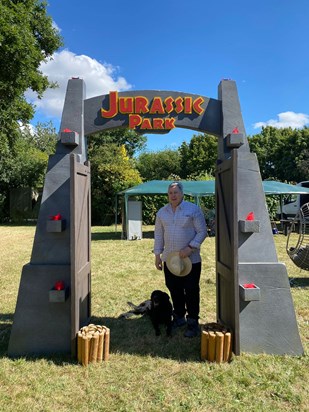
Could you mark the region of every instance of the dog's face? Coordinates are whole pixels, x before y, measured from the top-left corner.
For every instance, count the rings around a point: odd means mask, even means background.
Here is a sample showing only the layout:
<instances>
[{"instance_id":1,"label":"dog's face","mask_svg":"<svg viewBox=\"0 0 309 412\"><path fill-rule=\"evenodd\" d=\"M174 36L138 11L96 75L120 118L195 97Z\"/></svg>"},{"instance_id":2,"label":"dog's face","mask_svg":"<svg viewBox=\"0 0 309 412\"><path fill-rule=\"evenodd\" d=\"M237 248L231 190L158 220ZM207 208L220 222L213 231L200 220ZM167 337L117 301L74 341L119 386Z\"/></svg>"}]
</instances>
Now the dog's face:
<instances>
[{"instance_id":1,"label":"dog's face","mask_svg":"<svg viewBox=\"0 0 309 412\"><path fill-rule=\"evenodd\" d=\"M164 292L159 290L156 290L152 292L151 297L152 306L155 308L159 306L164 303L169 302L169 296L168 294Z\"/></svg>"}]
</instances>

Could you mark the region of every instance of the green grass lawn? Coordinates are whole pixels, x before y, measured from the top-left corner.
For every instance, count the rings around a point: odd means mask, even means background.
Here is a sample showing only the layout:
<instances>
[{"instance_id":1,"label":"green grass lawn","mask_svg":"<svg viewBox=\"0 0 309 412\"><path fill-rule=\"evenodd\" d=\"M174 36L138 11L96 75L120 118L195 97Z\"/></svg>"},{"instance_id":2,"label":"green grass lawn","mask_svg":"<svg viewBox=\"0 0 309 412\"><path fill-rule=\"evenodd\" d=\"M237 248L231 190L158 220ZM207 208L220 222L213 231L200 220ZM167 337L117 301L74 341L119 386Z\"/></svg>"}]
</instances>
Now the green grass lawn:
<instances>
[{"instance_id":1,"label":"green grass lawn","mask_svg":"<svg viewBox=\"0 0 309 412\"><path fill-rule=\"evenodd\" d=\"M93 227L92 232L92 311L93 321L108 326L111 330L111 350L109 362L82 367L68 357L11 359L7 357L7 349L17 296L22 266L29 262L35 228L30 226L0 226L0 269L1 277L0 306L0 411L133 411L309 411L308 383L309 379L309 273L300 270L290 261L285 251L286 236L278 235L274 237L280 261L286 263L292 286L291 290L301 338L306 355L301 357L242 354L227 364L211 364L200 361L200 338L184 339L180 330L170 340L164 336L156 337L148 317L136 317L129 319L118 319L119 315L129 309L127 302L139 303L148 298L153 289L165 289L163 274L154 268L153 245L153 227L144 227L142 241L122 241L119 232L115 233L114 227ZM216 321L215 282L215 238L207 238L202 248L203 266L201 282L201 323Z\"/></svg>"}]
</instances>

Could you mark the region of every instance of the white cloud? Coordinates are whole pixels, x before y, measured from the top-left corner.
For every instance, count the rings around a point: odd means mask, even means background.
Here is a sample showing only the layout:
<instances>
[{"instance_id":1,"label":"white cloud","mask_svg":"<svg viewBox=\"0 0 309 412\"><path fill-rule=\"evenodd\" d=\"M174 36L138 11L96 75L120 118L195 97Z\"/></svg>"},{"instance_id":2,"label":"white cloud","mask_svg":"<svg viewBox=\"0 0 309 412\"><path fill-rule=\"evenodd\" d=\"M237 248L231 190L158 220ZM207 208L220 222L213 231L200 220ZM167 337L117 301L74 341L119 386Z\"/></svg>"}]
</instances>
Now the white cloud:
<instances>
[{"instance_id":1,"label":"white cloud","mask_svg":"<svg viewBox=\"0 0 309 412\"><path fill-rule=\"evenodd\" d=\"M53 117L60 118L62 112L66 89L68 80L73 77L78 77L84 79L86 86L86 97L89 98L99 95L108 94L110 90L117 91L123 91L131 89L131 85L122 77L117 77L117 68L109 64L103 64L88 56L84 55L77 55L67 50L62 51L54 54L52 59L40 65L40 69L44 75L48 75L49 81L57 82L59 87L55 89L48 89L44 94L42 99L38 99L36 94L31 91L26 91L26 96L29 101L35 104L36 108L44 115L48 117Z\"/></svg>"},{"instance_id":2,"label":"white cloud","mask_svg":"<svg viewBox=\"0 0 309 412\"><path fill-rule=\"evenodd\" d=\"M60 34L61 30L55 21L52 21L52 25L54 29L55 28Z\"/></svg>"},{"instance_id":3,"label":"white cloud","mask_svg":"<svg viewBox=\"0 0 309 412\"><path fill-rule=\"evenodd\" d=\"M271 126L277 128L286 128L290 127L294 129L301 128L305 127L309 122L309 115L301 113L297 113L290 111L286 112L283 112L278 114L278 118L277 120L273 119L271 119L265 122L258 122L253 125L255 129L267 126Z\"/></svg>"},{"instance_id":4,"label":"white cloud","mask_svg":"<svg viewBox=\"0 0 309 412\"><path fill-rule=\"evenodd\" d=\"M19 123L19 127L22 132L27 132L27 131L32 135L34 136L36 131L36 127L30 124L27 124L25 125L20 122Z\"/></svg>"}]
</instances>

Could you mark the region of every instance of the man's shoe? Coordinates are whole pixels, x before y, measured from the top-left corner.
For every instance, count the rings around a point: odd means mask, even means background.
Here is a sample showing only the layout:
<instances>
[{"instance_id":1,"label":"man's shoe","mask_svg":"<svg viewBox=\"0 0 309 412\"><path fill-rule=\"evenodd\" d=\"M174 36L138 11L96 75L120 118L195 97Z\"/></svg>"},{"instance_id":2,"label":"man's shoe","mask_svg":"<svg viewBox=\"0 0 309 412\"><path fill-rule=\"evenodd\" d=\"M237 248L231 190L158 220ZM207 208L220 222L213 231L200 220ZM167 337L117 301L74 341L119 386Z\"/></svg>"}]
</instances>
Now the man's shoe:
<instances>
[{"instance_id":1,"label":"man's shoe","mask_svg":"<svg viewBox=\"0 0 309 412\"><path fill-rule=\"evenodd\" d=\"M184 334L184 336L190 338L195 337L200 335L200 329L199 325L198 320L190 318L188 318L187 321L187 329Z\"/></svg>"},{"instance_id":2,"label":"man's shoe","mask_svg":"<svg viewBox=\"0 0 309 412\"><path fill-rule=\"evenodd\" d=\"M187 321L185 317L179 317L175 314L173 314L173 319L172 328L175 329L179 327L181 327L187 324Z\"/></svg>"}]
</instances>

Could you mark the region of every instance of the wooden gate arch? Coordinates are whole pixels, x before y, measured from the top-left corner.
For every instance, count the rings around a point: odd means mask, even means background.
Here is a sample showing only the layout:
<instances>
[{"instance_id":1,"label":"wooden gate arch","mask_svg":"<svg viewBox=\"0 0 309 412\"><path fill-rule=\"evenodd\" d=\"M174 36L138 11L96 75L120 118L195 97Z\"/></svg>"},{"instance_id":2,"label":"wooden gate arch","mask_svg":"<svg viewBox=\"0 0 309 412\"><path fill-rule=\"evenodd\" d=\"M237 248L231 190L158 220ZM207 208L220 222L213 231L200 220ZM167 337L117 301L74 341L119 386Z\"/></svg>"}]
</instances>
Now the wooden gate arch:
<instances>
[{"instance_id":1,"label":"wooden gate arch","mask_svg":"<svg viewBox=\"0 0 309 412\"><path fill-rule=\"evenodd\" d=\"M85 100L85 85L82 79L72 78L68 82L58 141L55 155L50 156L30 262L23 267L8 351L9 356L37 355L57 353L70 353L75 356L77 330L88 322L91 312L90 205L90 166L87 159L87 136L98 131L122 127L133 127L142 133L166 133L176 126L216 135L218 139L218 157L216 175L216 250L217 320L232 329L233 335L233 351L237 355L243 352L301 355L303 350L299 335L286 267L278 261L266 204L256 155L250 152L245 132L236 85L233 80L222 80L218 85L218 99L180 92L151 90L145 91L115 92ZM253 210L255 217L254 221L245 218ZM254 289L245 289L244 284L256 284ZM56 283L60 279L64 288L57 289Z\"/></svg>"}]
</instances>

